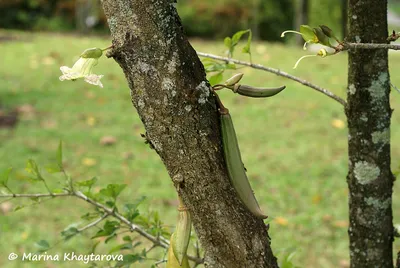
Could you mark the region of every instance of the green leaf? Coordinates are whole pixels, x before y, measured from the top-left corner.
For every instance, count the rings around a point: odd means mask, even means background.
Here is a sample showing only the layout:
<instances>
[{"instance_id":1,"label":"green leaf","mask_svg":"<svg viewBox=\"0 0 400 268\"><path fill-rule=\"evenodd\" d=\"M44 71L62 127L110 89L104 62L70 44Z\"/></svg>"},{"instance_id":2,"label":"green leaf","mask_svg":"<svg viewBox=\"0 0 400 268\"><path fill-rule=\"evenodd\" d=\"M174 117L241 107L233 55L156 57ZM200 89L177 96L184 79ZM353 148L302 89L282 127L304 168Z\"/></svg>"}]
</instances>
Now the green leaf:
<instances>
[{"instance_id":1,"label":"green leaf","mask_svg":"<svg viewBox=\"0 0 400 268\"><path fill-rule=\"evenodd\" d=\"M63 189L57 188L56 189L52 189L52 192L55 193L63 193L67 192Z\"/></svg>"},{"instance_id":2,"label":"green leaf","mask_svg":"<svg viewBox=\"0 0 400 268\"><path fill-rule=\"evenodd\" d=\"M226 66L227 65L216 62L204 62L203 60L203 65L207 73L211 72L222 71L226 69Z\"/></svg>"},{"instance_id":3,"label":"green leaf","mask_svg":"<svg viewBox=\"0 0 400 268\"><path fill-rule=\"evenodd\" d=\"M57 163L61 170L63 167L63 160L62 145L62 141L60 140L56 155L56 157Z\"/></svg>"},{"instance_id":4,"label":"green leaf","mask_svg":"<svg viewBox=\"0 0 400 268\"><path fill-rule=\"evenodd\" d=\"M61 232L62 237L63 236L65 241L70 239L79 233L79 230L75 227L69 227L69 228Z\"/></svg>"},{"instance_id":5,"label":"green leaf","mask_svg":"<svg viewBox=\"0 0 400 268\"><path fill-rule=\"evenodd\" d=\"M223 80L223 72L220 72L216 74L211 76L209 79L209 82L211 86L218 84Z\"/></svg>"},{"instance_id":6,"label":"green leaf","mask_svg":"<svg viewBox=\"0 0 400 268\"><path fill-rule=\"evenodd\" d=\"M125 213L124 212L124 216L130 221L133 222L133 221L136 217L140 215L139 211L137 208L146 198L146 196L143 196L139 198L133 203L124 204L123 208Z\"/></svg>"},{"instance_id":7,"label":"green leaf","mask_svg":"<svg viewBox=\"0 0 400 268\"><path fill-rule=\"evenodd\" d=\"M36 176L30 179L37 180L44 180L35 161L33 159L29 159L27 163L27 165L25 169L28 173L33 175Z\"/></svg>"},{"instance_id":8,"label":"green leaf","mask_svg":"<svg viewBox=\"0 0 400 268\"><path fill-rule=\"evenodd\" d=\"M227 64L226 65L226 69L230 69L235 70L237 69L235 63L231 63L231 62Z\"/></svg>"},{"instance_id":9,"label":"green leaf","mask_svg":"<svg viewBox=\"0 0 400 268\"><path fill-rule=\"evenodd\" d=\"M320 25L319 27L320 27L324 34L330 38L332 38L337 39L332 29L331 30L328 26L324 25Z\"/></svg>"},{"instance_id":10,"label":"green leaf","mask_svg":"<svg viewBox=\"0 0 400 268\"><path fill-rule=\"evenodd\" d=\"M251 32L249 29L248 30L244 30L236 32L232 37L232 46L236 46L240 40L243 35L247 33Z\"/></svg>"},{"instance_id":11,"label":"green leaf","mask_svg":"<svg viewBox=\"0 0 400 268\"><path fill-rule=\"evenodd\" d=\"M30 197L29 199L36 203L38 203L40 201L40 197Z\"/></svg>"},{"instance_id":12,"label":"green leaf","mask_svg":"<svg viewBox=\"0 0 400 268\"><path fill-rule=\"evenodd\" d=\"M101 215L99 214L101 213L97 212L90 213L89 212L81 216L81 219L91 221L89 220L93 220L99 217Z\"/></svg>"},{"instance_id":13,"label":"green leaf","mask_svg":"<svg viewBox=\"0 0 400 268\"><path fill-rule=\"evenodd\" d=\"M224 40L224 44L229 50L231 48L232 44L232 39L230 37L226 37Z\"/></svg>"},{"instance_id":14,"label":"green leaf","mask_svg":"<svg viewBox=\"0 0 400 268\"><path fill-rule=\"evenodd\" d=\"M38 252L39 250L39 252L43 252L47 251L50 247L50 244L45 240L41 240L37 242L36 241L35 246L39 248Z\"/></svg>"},{"instance_id":15,"label":"green leaf","mask_svg":"<svg viewBox=\"0 0 400 268\"><path fill-rule=\"evenodd\" d=\"M24 208L26 206L18 205L19 206L15 207L13 211L15 212Z\"/></svg>"},{"instance_id":16,"label":"green leaf","mask_svg":"<svg viewBox=\"0 0 400 268\"><path fill-rule=\"evenodd\" d=\"M90 253L94 253L97 247L100 243L102 241L98 240L94 242L91 249Z\"/></svg>"},{"instance_id":17,"label":"green leaf","mask_svg":"<svg viewBox=\"0 0 400 268\"><path fill-rule=\"evenodd\" d=\"M123 256L123 261L118 263L117 263L116 267L120 267L132 264L139 261L143 260L143 254L128 254Z\"/></svg>"},{"instance_id":18,"label":"green leaf","mask_svg":"<svg viewBox=\"0 0 400 268\"><path fill-rule=\"evenodd\" d=\"M309 43L318 43L318 39L314 31L310 26L306 25L301 25L300 28L300 33L301 33L304 40Z\"/></svg>"},{"instance_id":19,"label":"green leaf","mask_svg":"<svg viewBox=\"0 0 400 268\"><path fill-rule=\"evenodd\" d=\"M9 176L12 170L12 167L9 167L9 168L5 170L5 171L0 174L0 185L4 185L2 186L7 187L7 183L8 183Z\"/></svg>"},{"instance_id":20,"label":"green leaf","mask_svg":"<svg viewBox=\"0 0 400 268\"><path fill-rule=\"evenodd\" d=\"M103 189L101 189L99 193L104 196L112 198L115 200L125 188L126 186L126 184L111 184L107 185L107 188Z\"/></svg>"},{"instance_id":21,"label":"green leaf","mask_svg":"<svg viewBox=\"0 0 400 268\"><path fill-rule=\"evenodd\" d=\"M87 187L91 188L98 180L98 178L96 177L94 177L88 180L75 182L77 186L86 187Z\"/></svg>"},{"instance_id":22,"label":"green leaf","mask_svg":"<svg viewBox=\"0 0 400 268\"><path fill-rule=\"evenodd\" d=\"M329 37L325 35L321 28L314 28L315 35L317 36L319 43L326 46L331 47L330 40L329 42Z\"/></svg>"},{"instance_id":23,"label":"green leaf","mask_svg":"<svg viewBox=\"0 0 400 268\"><path fill-rule=\"evenodd\" d=\"M108 236L113 235L115 231L119 229L120 225L120 223L116 221L106 221L103 227L103 229L99 230L92 238L92 239L94 238Z\"/></svg>"},{"instance_id":24,"label":"green leaf","mask_svg":"<svg viewBox=\"0 0 400 268\"><path fill-rule=\"evenodd\" d=\"M113 233L113 234L106 238L105 242L104 243L106 244L113 239L116 238L117 234L115 233Z\"/></svg>"},{"instance_id":25,"label":"green leaf","mask_svg":"<svg viewBox=\"0 0 400 268\"><path fill-rule=\"evenodd\" d=\"M132 242L132 238L128 235L127 235L123 237L123 241L130 242Z\"/></svg>"},{"instance_id":26,"label":"green leaf","mask_svg":"<svg viewBox=\"0 0 400 268\"><path fill-rule=\"evenodd\" d=\"M46 168L47 172L51 173L51 174L60 172L63 170L58 166L60 165L53 163L55 164L48 165Z\"/></svg>"},{"instance_id":27,"label":"green leaf","mask_svg":"<svg viewBox=\"0 0 400 268\"><path fill-rule=\"evenodd\" d=\"M245 48L244 46L242 50L243 53L247 53L251 55L251 47L250 49L252 38L252 33L250 30L249 33L246 45L245 44Z\"/></svg>"},{"instance_id":28,"label":"green leaf","mask_svg":"<svg viewBox=\"0 0 400 268\"><path fill-rule=\"evenodd\" d=\"M108 253L111 254L113 253L121 250L132 249L132 244L130 243L126 243L124 244L118 245L112 248Z\"/></svg>"}]
</instances>

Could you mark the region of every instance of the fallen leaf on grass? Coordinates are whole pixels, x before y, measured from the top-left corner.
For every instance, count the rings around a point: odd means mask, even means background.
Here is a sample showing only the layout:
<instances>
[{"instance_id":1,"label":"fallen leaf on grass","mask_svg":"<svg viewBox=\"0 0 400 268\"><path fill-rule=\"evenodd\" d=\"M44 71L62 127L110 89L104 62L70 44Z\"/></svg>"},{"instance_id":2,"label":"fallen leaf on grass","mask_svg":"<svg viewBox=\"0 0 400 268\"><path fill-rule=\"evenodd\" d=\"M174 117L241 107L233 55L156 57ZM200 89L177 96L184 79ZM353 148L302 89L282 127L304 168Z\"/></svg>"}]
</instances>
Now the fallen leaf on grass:
<instances>
[{"instance_id":1,"label":"fallen leaf on grass","mask_svg":"<svg viewBox=\"0 0 400 268\"><path fill-rule=\"evenodd\" d=\"M96 123L96 118L92 116L88 116L86 120L87 125L92 126L94 126Z\"/></svg>"},{"instance_id":2,"label":"fallen leaf on grass","mask_svg":"<svg viewBox=\"0 0 400 268\"><path fill-rule=\"evenodd\" d=\"M1 202L0 209L1 213L5 215L13 209L12 203L10 202L3 202L2 204Z\"/></svg>"},{"instance_id":3,"label":"fallen leaf on grass","mask_svg":"<svg viewBox=\"0 0 400 268\"><path fill-rule=\"evenodd\" d=\"M85 158L82 160L82 164L85 166L92 167L90 166L94 166L98 163L97 162L95 159L91 158Z\"/></svg>"},{"instance_id":4,"label":"fallen leaf on grass","mask_svg":"<svg viewBox=\"0 0 400 268\"><path fill-rule=\"evenodd\" d=\"M35 116L36 112L36 110L34 106L30 104L24 104L17 107L16 108L17 111L22 117L27 118L33 118Z\"/></svg>"},{"instance_id":5,"label":"fallen leaf on grass","mask_svg":"<svg viewBox=\"0 0 400 268\"><path fill-rule=\"evenodd\" d=\"M340 129L341 129L345 128L345 124L343 120L339 119L333 119L331 123L333 127Z\"/></svg>"},{"instance_id":6,"label":"fallen leaf on grass","mask_svg":"<svg viewBox=\"0 0 400 268\"><path fill-rule=\"evenodd\" d=\"M122 158L126 160L131 159L134 157L133 153L131 152L126 152L122 153Z\"/></svg>"},{"instance_id":7,"label":"fallen leaf on grass","mask_svg":"<svg viewBox=\"0 0 400 268\"><path fill-rule=\"evenodd\" d=\"M340 268L346 268L350 267L350 262L347 260L340 260L339 265Z\"/></svg>"},{"instance_id":8,"label":"fallen leaf on grass","mask_svg":"<svg viewBox=\"0 0 400 268\"><path fill-rule=\"evenodd\" d=\"M274 222L278 224L279 225L283 226L287 226L288 224L288 220L286 218L280 217L276 217L274 220Z\"/></svg>"},{"instance_id":9,"label":"fallen leaf on grass","mask_svg":"<svg viewBox=\"0 0 400 268\"><path fill-rule=\"evenodd\" d=\"M47 119L43 121L41 121L40 125L45 129L54 129L58 126L57 121L51 119Z\"/></svg>"},{"instance_id":10,"label":"fallen leaf on grass","mask_svg":"<svg viewBox=\"0 0 400 268\"><path fill-rule=\"evenodd\" d=\"M333 216L328 214L326 214L322 217L323 221L329 222L327 221L331 221L333 218Z\"/></svg>"},{"instance_id":11,"label":"fallen leaf on grass","mask_svg":"<svg viewBox=\"0 0 400 268\"><path fill-rule=\"evenodd\" d=\"M319 204L322 199L321 195L317 194L313 196L312 199L312 203L315 204Z\"/></svg>"},{"instance_id":12,"label":"fallen leaf on grass","mask_svg":"<svg viewBox=\"0 0 400 268\"><path fill-rule=\"evenodd\" d=\"M28 238L28 232L24 231L25 232L21 233L21 237L24 241L25 240Z\"/></svg>"},{"instance_id":13,"label":"fallen leaf on grass","mask_svg":"<svg viewBox=\"0 0 400 268\"><path fill-rule=\"evenodd\" d=\"M96 97L96 94L92 91L87 91L86 93L85 91L85 95L88 99L92 99Z\"/></svg>"},{"instance_id":14,"label":"fallen leaf on grass","mask_svg":"<svg viewBox=\"0 0 400 268\"><path fill-rule=\"evenodd\" d=\"M344 220L339 220L341 221L335 221L333 224L333 226L341 228L347 228L348 226L348 222Z\"/></svg>"},{"instance_id":15,"label":"fallen leaf on grass","mask_svg":"<svg viewBox=\"0 0 400 268\"><path fill-rule=\"evenodd\" d=\"M42 60L42 64L45 65L51 65L55 64L55 60L51 57L47 56L48 57L44 57Z\"/></svg>"},{"instance_id":16,"label":"fallen leaf on grass","mask_svg":"<svg viewBox=\"0 0 400 268\"><path fill-rule=\"evenodd\" d=\"M116 143L117 141L117 139L113 136L103 136L100 140L100 144L103 145L107 146L108 145L112 145Z\"/></svg>"}]
</instances>

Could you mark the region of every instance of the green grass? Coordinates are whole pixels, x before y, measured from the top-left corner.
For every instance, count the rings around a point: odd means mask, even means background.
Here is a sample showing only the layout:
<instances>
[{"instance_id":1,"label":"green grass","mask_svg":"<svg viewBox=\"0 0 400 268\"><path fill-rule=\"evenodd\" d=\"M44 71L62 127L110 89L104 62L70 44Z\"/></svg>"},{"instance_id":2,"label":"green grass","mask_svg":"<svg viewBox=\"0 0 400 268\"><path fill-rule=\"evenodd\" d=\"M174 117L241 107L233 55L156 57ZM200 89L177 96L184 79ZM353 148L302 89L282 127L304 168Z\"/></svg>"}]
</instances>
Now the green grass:
<instances>
[{"instance_id":1,"label":"green grass","mask_svg":"<svg viewBox=\"0 0 400 268\"><path fill-rule=\"evenodd\" d=\"M70 175L78 181L98 176L100 187L112 183L124 183L128 185L121 197L122 204L145 194L148 198L140 208L142 212L158 211L167 227L173 227L177 214L175 205L176 195L170 179L157 154L146 145L140 135L145 131L130 101L130 91L120 68L113 60L102 58L96 68L96 73L103 74L104 89L82 82L58 81L60 65L71 66L81 52L88 47L108 47L111 39L105 38L61 35L0 32L0 36L13 34L17 39L0 43L0 104L10 109L29 104L35 109L23 115L15 130L0 129L0 170L13 166L14 170L10 184L14 192L23 193L45 192L43 185L24 182L26 160L33 157L42 167L53 160L59 140L63 140L65 165ZM221 97L232 114L249 177L262 208L269 216L273 250L279 258L295 250L294 264L303 267L339 267L348 263L347 214L347 129L333 127L332 121L338 119L345 122L343 107L325 96L311 89L268 73L245 68L243 82L256 86L277 86L285 84L288 88L276 97L262 100L245 98L223 91ZM35 252L34 242L44 238L52 244L59 243L48 254L71 252L85 254L90 251L94 229L67 242L61 242L60 232L72 223L85 223L79 218L91 208L82 201L71 198L59 198L13 212L7 210L5 205L31 204L30 200L13 200L3 204L0 213L0 267L72 267L72 263L52 262L31 263L6 260L9 252ZM345 98L347 58L345 53L333 57L305 59L296 70L291 70L297 59L306 53L300 48L267 43L253 43L253 62L283 70L329 89ZM400 94L394 91L392 95L393 119L392 137L393 169L397 169L400 162L400 115L396 112L400 107ZM200 51L222 54L224 50L222 43L193 40L192 45ZM394 74L400 66L400 55L390 52L393 85L400 85L400 78ZM400 201L399 185L395 184L393 204L396 223ZM118 142L111 146L100 145L99 140L106 135L115 136ZM51 188L59 188L62 182L60 176L46 175ZM95 166L84 166L85 157L95 159ZM149 267L155 260L150 260L134 267ZM105 253L110 247L102 245L99 252ZM400 250L400 243L395 241L395 250ZM76 262L73 267L88 267ZM239 58L246 59L245 55L235 54ZM159 256L160 252L155 251L153 256Z\"/></svg>"}]
</instances>

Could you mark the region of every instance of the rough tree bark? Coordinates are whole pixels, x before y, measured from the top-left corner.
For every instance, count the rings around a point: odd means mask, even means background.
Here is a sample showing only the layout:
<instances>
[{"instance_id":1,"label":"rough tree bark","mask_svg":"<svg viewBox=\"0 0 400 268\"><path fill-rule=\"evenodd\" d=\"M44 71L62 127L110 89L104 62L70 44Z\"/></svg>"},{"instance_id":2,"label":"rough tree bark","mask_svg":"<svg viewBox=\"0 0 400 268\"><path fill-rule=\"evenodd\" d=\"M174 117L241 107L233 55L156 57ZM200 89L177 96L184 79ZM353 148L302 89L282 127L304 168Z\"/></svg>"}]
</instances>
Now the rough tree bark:
<instances>
[{"instance_id":1,"label":"rough tree bark","mask_svg":"<svg viewBox=\"0 0 400 268\"><path fill-rule=\"evenodd\" d=\"M380 49L378 50L353 50L349 52L348 93L348 105L346 111L348 119L349 134L348 138L349 152L349 172L347 178L349 189L349 213L350 223L349 230L351 267L393 267L392 248L393 235L392 214L392 187L394 178L390 168L390 126L391 110L389 100L390 87L388 67L388 50ZM352 42L373 43L386 43L387 33L387 0L350 0L348 17L350 25L348 41Z\"/></svg>"},{"instance_id":2,"label":"rough tree bark","mask_svg":"<svg viewBox=\"0 0 400 268\"><path fill-rule=\"evenodd\" d=\"M267 229L263 221L256 218L243 206L237 197L229 181L221 148L218 114L214 97L210 91L203 67L194 50L185 38L180 21L172 1L164 0L103 0L102 2L111 32L114 49L110 55L117 61L123 70L131 90L132 101L146 129L147 138L163 161L178 192L191 214L196 232L206 253L205 262L206 267L224 267L231 268L256 267L277 267L276 259L271 252Z\"/></svg>"}]
</instances>

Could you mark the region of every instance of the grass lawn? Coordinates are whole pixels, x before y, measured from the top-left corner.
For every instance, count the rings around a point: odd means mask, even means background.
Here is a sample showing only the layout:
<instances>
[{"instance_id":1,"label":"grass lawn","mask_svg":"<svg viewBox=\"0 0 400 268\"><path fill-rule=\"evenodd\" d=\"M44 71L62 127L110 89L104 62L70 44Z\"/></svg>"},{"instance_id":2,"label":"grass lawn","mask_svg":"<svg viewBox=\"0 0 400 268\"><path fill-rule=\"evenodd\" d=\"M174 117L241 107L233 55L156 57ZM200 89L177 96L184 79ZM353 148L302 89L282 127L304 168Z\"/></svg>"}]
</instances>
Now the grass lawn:
<instances>
[{"instance_id":1,"label":"grass lawn","mask_svg":"<svg viewBox=\"0 0 400 268\"><path fill-rule=\"evenodd\" d=\"M49 34L37 34L0 31L0 37L14 36L12 40L0 42L0 107L11 109L18 107L23 112L15 129L0 129L0 171L12 166L13 170L10 186L17 193L30 193L45 192L43 185L28 183L22 179L27 175L24 169L27 159L35 159L42 167L54 160L59 140L64 141L64 156L66 169L74 180L85 180L98 175L100 187L112 183L123 183L128 185L120 198L123 204L144 195L148 197L140 207L142 213L158 210L166 227L172 229L177 216L175 191L166 171L157 154L146 145L140 134L145 132L139 118L130 101L130 92L120 67L111 59L101 58L95 72L103 75L104 89L79 81L59 81L61 65L71 66L83 50L90 47L108 47L110 38ZM269 215L273 252L279 257L296 252L292 262L301 267L348 267L348 240L347 235L348 219L346 174L347 170L347 134L344 112L340 104L309 88L269 73L243 68L243 83L259 86L278 86L285 84L288 88L276 97L268 99L250 99L223 92L221 97L232 114L249 177L263 211ZM86 222L79 217L92 209L85 202L72 198L57 198L32 206L30 200L12 200L0 204L0 267L89 267L81 263L7 261L9 252L21 254L35 251L35 242L44 238L55 246L47 254L73 252L84 254L90 252L93 242L90 238L98 230L94 228L64 243L59 233L69 225L79 223L84 226ZM347 76L347 55L343 53L333 57L305 59L296 70L291 69L297 59L306 53L300 48L268 43L252 43L253 62L280 69L324 87L345 99ZM392 166L394 171L398 170L400 160L400 115L400 93L392 91L393 122L392 129ZM191 41L196 50L222 55L224 50L222 42ZM392 84L400 86L400 76L395 75L400 66L400 54L390 52ZM395 223L400 221L398 212L400 205L399 184L395 183L393 204ZM60 188L62 181L61 176L45 174L51 188ZM101 145L100 140L105 136L114 136L117 142L110 146ZM101 243L97 252L105 254L111 247ZM151 259L133 267L150 267L155 260ZM149 257L158 258L162 251L153 250ZM13 208L25 203L26 208L13 212ZM237 50L236 56L241 59L248 59ZM400 243L396 240L394 250L400 250Z\"/></svg>"}]
</instances>

